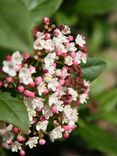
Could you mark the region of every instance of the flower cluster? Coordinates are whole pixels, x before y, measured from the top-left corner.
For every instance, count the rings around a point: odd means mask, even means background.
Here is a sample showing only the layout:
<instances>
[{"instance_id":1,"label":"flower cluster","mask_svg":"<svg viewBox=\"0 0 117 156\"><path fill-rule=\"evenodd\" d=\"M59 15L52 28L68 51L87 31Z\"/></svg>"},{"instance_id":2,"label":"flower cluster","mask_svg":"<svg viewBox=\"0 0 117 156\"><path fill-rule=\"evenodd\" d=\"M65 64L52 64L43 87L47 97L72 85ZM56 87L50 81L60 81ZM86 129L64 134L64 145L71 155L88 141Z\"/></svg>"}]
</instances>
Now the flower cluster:
<instances>
[{"instance_id":1,"label":"flower cluster","mask_svg":"<svg viewBox=\"0 0 117 156\"><path fill-rule=\"evenodd\" d=\"M21 156L25 155L24 147L29 145L29 148L33 148L38 144L42 145L46 143L45 136L49 136L50 140L53 142L57 139L65 138L66 139L68 138L70 133L75 129L78 118L78 107L86 102L88 98L89 86L89 82L82 78L82 71L81 64L86 63L87 57L87 51L85 47L85 38L78 34L76 38L72 35L69 27L65 25L58 27L54 24L50 24L50 19L44 18L42 23L39 28L33 31L34 39L34 55L30 56L27 52L22 54L18 51L14 52L11 57L11 55L7 55L5 60L3 62L3 66L1 72L4 78L1 79L0 84L0 88L7 88L7 90L14 90L18 94L22 95L22 99L26 106L28 113L30 125L29 133L25 135L21 133L20 129L14 126L7 133L3 138L3 142L9 146L13 152L19 151Z\"/></svg>"}]
</instances>

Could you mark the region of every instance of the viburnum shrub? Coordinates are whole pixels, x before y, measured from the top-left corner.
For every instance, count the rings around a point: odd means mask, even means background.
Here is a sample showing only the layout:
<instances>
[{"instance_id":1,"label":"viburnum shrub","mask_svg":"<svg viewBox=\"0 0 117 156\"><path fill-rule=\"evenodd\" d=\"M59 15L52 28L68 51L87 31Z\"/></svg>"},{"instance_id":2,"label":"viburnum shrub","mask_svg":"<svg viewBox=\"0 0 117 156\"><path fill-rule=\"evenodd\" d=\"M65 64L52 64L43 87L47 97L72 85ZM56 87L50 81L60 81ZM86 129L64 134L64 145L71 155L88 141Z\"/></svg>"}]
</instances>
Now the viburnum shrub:
<instances>
[{"instance_id":1,"label":"viburnum shrub","mask_svg":"<svg viewBox=\"0 0 117 156\"><path fill-rule=\"evenodd\" d=\"M42 23L38 28L33 31L34 38L34 42L33 46L34 50L33 56L25 52L21 54L18 50L11 55L6 55L6 59L3 61L3 65L1 69L2 78L0 78L0 86L3 91L11 92L12 91L20 97L24 103L27 109L30 124L30 128L28 134L23 134L19 128L13 125L9 124L10 127L6 134L2 137L2 142L14 152L19 152L21 156L25 156L25 147L29 146L31 149L39 144L44 145L48 136L52 142L58 139L62 138L67 139L69 135L76 127L76 123L78 120L78 108L87 101L89 92L89 81L84 80L82 74L82 69L81 64L85 64L87 60L87 51L85 47L86 42L84 37L79 34L75 37L72 35L69 27L65 25L57 26L55 24L51 24L49 18L44 18Z\"/></svg>"}]
</instances>

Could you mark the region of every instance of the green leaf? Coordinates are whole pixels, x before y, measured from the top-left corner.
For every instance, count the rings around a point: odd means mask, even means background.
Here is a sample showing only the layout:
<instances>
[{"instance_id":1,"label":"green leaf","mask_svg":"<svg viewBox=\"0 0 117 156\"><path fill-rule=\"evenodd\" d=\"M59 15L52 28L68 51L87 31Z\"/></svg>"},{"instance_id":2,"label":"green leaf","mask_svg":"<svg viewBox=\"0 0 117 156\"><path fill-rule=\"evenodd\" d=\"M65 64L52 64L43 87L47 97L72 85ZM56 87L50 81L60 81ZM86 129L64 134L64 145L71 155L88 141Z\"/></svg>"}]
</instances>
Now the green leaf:
<instances>
[{"instance_id":1,"label":"green leaf","mask_svg":"<svg viewBox=\"0 0 117 156\"><path fill-rule=\"evenodd\" d=\"M95 96L94 98L99 104L99 112L98 110L99 113L104 112L102 113L106 112L106 113L110 112L115 109L115 108L117 104L117 89L115 88L116 89L111 89L107 91L103 91L105 92L98 94L100 95Z\"/></svg>"},{"instance_id":2,"label":"green leaf","mask_svg":"<svg viewBox=\"0 0 117 156\"><path fill-rule=\"evenodd\" d=\"M100 0L79 0L76 6L76 8L80 14L89 15L105 14L112 11L116 11L117 9L117 0L102 0L104 1Z\"/></svg>"},{"instance_id":3,"label":"green leaf","mask_svg":"<svg viewBox=\"0 0 117 156\"><path fill-rule=\"evenodd\" d=\"M87 63L82 65L83 69L83 78L87 80L92 81L98 77L103 71L104 70L106 65L104 61L99 60L95 58L88 58Z\"/></svg>"},{"instance_id":4,"label":"green leaf","mask_svg":"<svg viewBox=\"0 0 117 156\"><path fill-rule=\"evenodd\" d=\"M0 93L0 119L1 121L5 121L14 125L18 127L22 130L23 133L27 133L29 128L29 121L28 117L27 110L24 103L22 103L24 102L20 100L14 97L13 97L8 93Z\"/></svg>"},{"instance_id":5,"label":"green leaf","mask_svg":"<svg viewBox=\"0 0 117 156\"><path fill-rule=\"evenodd\" d=\"M29 12L24 4L21 0L9 0L11 1L5 0L0 0L0 47L5 48L11 49L15 49L24 51L28 51L31 52L32 50L32 37L31 33L32 25L32 20L30 17L30 16Z\"/></svg>"},{"instance_id":6,"label":"green leaf","mask_svg":"<svg viewBox=\"0 0 117 156\"><path fill-rule=\"evenodd\" d=\"M117 156L117 137L113 136L109 133L94 125L93 125L80 121L79 124L80 126L77 132L87 143L87 145L94 149L100 150L106 153L111 154L116 154Z\"/></svg>"},{"instance_id":7,"label":"green leaf","mask_svg":"<svg viewBox=\"0 0 117 156\"><path fill-rule=\"evenodd\" d=\"M62 2L62 0L50 0L52 1L44 0L22 0L23 1L24 1L27 7L31 14L33 20L33 24L38 23L42 20L43 17L49 17L53 15L53 13L55 13L57 9L58 9Z\"/></svg>"},{"instance_id":8,"label":"green leaf","mask_svg":"<svg viewBox=\"0 0 117 156\"><path fill-rule=\"evenodd\" d=\"M103 119L110 123L115 124L113 125L117 125L117 111L113 111L108 113L107 113L103 115Z\"/></svg>"}]
</instances>

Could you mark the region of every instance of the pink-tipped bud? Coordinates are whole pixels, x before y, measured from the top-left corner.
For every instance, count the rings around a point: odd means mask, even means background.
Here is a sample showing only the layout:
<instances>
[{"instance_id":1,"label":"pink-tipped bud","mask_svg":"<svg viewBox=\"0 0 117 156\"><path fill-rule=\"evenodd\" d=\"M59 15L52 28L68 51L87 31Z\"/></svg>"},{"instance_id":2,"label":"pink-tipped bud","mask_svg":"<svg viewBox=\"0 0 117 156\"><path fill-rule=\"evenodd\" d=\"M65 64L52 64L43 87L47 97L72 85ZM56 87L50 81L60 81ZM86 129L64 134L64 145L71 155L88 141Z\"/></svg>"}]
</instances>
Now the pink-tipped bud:
<instances>
[{"instance_id":1,"label":"pink-tipped bud","mask_svg":"<svg viewBox=\"0 0 117 156\"><path fill-rule=\"evenodd\" d=\"M58 56L62 55L63 51L62 53L62 50L57 50L56 53Z\"/></svg>"},{"instance_id":2,"label":"pink-tipped bud","mask_svg":"<svg viewBox=\"0 0 117 156\"><path fill-rule=\"evenodd\" d=\"M17 136L17 141L20 142L24 141L24 137L20 135Z\"/></svg>"},{"instance_id":3,"label":"pink-tipped bud","mask_svg":"<svg viewBox=\"0 0 117 156\"><path fill-rule=\"evenodd\" d=\"M44 92L45 96L46 95L50 92L49 91L47 88Z\"/></svg>"},{"instance_id":4,"label":"pink-tipped bud","mask_svg":"<svg viewBox=\"0 0 117 156\"><path fill-rule=\"evenodd\" d=\"M57 113L58 111L56 106L52 106L51 111L53 113Z\"/></svg>"},{"instance_id":5,"label":"pink-tipped bud","mask_svg":"<svg viewBox=\"0 0 117 156\"><path fill-rule=\"evenodd\" d=\"M19 152L20 156L25 156L25 151L24 150L20 150L20 154Z\"/></svg>"},{"instance_id":6,"label":"pink-tipped bud","mask_svg":"<svg viewBox=\"0 0 117 156\"><path fill-rule=\"evenodd\" d=\"M30 90L25 90L24 93L25 96L33 98L35 97L35 92L29 91Z\"/></svg>"},{"instance_id":7,"label":"pink-tipped bud","mask_svg":"<svg viewBox=\"0 0 117 156\"><path fill-rule=\"evenodd\" d=\"M13 144L13 140L10 140L8 143L8 145L12 145Z\"/></svg>"},{"instance_id":8,"label":"pink-tipped bud","mask_svg":"<svg viewBox=\"0 0 117 156\"><path fill-rule=\"evenodd\" d=\"M37 77L35 80L35 82L37 85L43 81L42 78L43 77Z\"/></svg>"},{"instance_id":9,"label":"pink-tipped bud","mask_svg":"<svg viewBox=\"0 0 117 156\"><path fill-rule=\"evenodd\" d=\"M64 30L65 28L64 24L63 26L62 24L60 27L61 30Z\"/></svg>"},{"instance_id":10,"label":"pink-tipped bud","mask_svg":"<svg viewBox=\"0 0 117 156\"><path fill-rule=\"evenodd\" d=\"M75 60L73 63L73 66L77 66L78 64L77 60L76 62Z\"/></svg>"},{"instance_id":11,"label":"pink-tipped bud","mask_svg":"<svg viewBox=\"0 0 117 156\"><path fill-rule=\"evenodd\" d=\"M18 86L17 90L21 93L25 92L24 91L24 87L22 86Z\"/></svg>"},{"instance_id":12,"label":"pink-tipped bud","mask_svg":"<svg viewBox=\"0 0 117 156\"><path fill-rule=\"evenodd\" d=\"M23 53L23 57L26 61L29 57L30 59L30 54L28 52L24 52L26 53Z\"/></svg>"},{"instance_id":13,"label":"pink-tipped bud","mask_svg":"<svg viewBox=\"0 0 117 156\"><path fill-rule=\"evenodd\" d=\"M64 134L64 139L68 139L69 138L69 134L70 133L66 132Z\"/></svg>"},{"instance_id":14,"label":"pink-tipped bud","mask_svg":"<svg viewBox=\"0 0 117 156\"><path fill-rule=\"evenodd\" d=\"M68 131L72 129L71 128L69 125L65 125L64 127L63 125L64 131Z\"/></svg>"},{"instance_id":15,"label":"pink-tipped bud","mask_svg":"<svg viewBox=\"0 0 117 156\"><path fill-rule=\"evenodd\" d=\"M73 41L74 39L75 38L71 35L68 36L69 41Z\"/></svg>"},{"instance_id":16,"label":"pink-tipped bud","mask_svg":"<svg viewBox=\"0 0 117 156\"><path fill-rule=\"evenodd\" d=\"M12 82L13 78L11 77L7 77L6 80L7 84L8 83Z\"/></svg>"},{"instance_id":17,"label":"pink-tipped bud","mask_svg":"<svg viewBox=\"0 0 117 156\"><path fill-rule=\"evenodd\" d=\"M28 85L31 87L35 87L36 83L35 85L35 82L32 82Z\"/></svg>"},{"instance_id":18,"label":"pink-tipped bud","mask_svg":"<svg viewBox=\"0 0 117 156\"><path fill-rule=\"evenodd\" d=\"M46 141L45 139L40 139L39 142L40 145L45 145Z\"/></svg>"},{"instance_id":19,"label":"pink-tipped bud","mask_svg":"<svg viewBox=\"0 0 117 156\"><path fill-rule=\"evenodd\" d=\"M60 30L56 28L54 31L54 36L58 37L59 33L60 35Z\"/></svg>"},{"instance_id":20,"label":"pink-tipped bud","mask_svg":"<svg viewBox=\"0 0 117 156\"><path fill-rule=\"evenodd\" d=\"M44 35L45 40L46 40L50 39L51 35L49 33L45 33L45 37Z\"/></svg>"},{"instance_id":21,"label":"pink-tipped bud","mask_svg":"<svg viewBox=\"0 0 117 156\"><path fill-rule=\"evenodd\" d=\"M71 52L71 57L74 58L75 58L76 54L75 52Z\"/></svg>"},{"instance_id":22,"label":"pink-tipped bud","mask_svg":"<svg viewBox=\"0 0 117 156\"><path fill-rule=\"evenodd\" d=\"M40 118L41 121L45 121L46 119L46 118L43 114Z\"/></svg>"},{"instance_id":23,"label":"pink-tipped bud","mask_svg":"<svg viewBox=\"0 0 117 156\"><path fill-rule=\"evenodd\" d=\"M47 17L46 16L43 20L43 23L48 25L49 23L50 25L50 19Z\"/></svg>"},{"instance_id":24,"label":"pink-tipped bud","mask_svg":"<svg viewBox=\"0 0 117 156\"><path fill-rule=\"evenodd\" d=\"M11 61L12 60L12 56L10 55L6 55L6 59L7 61Z\"/></svg>"},{"instance_id":25,"label":"pink-tipped bud","mask_svg":"<svg viewBox=\"0 0 117 156\"><path fill-rule=\"evenodd\" d=\"M17 134L18 132L19 134L19 128L15 127L13 127L13 132Z\"/></svg>"},{"instance_id":26,"label":"pink-tipped bud","mask_svg":"<svg viewBox=\"0 0 117 156\"><path fill-rule=\"evenodd\" d=\"M68 55L66 53L62 53L62 57L64 58Z\"/></svg>"},{"instance_id":27,"label":"pink-tipped bud","mask_svg":"<svg viewBox=\"0 0 117 156\"><path fill-rule=\"evenodd\" d=\"M3 84L1 80L0 82L0 86L1 88Z\"/></svg>"},{"instance_id":28,"label":"pink-tipped bud","mask_svg":"<svg viewBox=\"0 0 117 156\"><path fill-rule=\"evenodd\" d=\"M56 62L52 63L52 67L56 67L56 63L54 63Z\"/></svg>"}]
</instances>

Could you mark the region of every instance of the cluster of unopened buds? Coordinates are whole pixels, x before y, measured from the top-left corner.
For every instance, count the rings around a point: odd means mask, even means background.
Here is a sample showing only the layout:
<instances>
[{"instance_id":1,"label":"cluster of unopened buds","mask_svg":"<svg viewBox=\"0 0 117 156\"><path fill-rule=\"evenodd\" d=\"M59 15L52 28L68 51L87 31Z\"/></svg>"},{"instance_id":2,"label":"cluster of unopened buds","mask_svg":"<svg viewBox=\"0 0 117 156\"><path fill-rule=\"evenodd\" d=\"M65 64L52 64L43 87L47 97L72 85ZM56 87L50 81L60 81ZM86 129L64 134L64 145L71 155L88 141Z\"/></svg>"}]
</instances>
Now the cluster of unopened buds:
<instances>
[{"instance_id":1,"label":"cluster of unopened buds","mask_svg":"<svg viewBox=\"0 0 117 156\"><path fill-rule=\"evenodd\" d=\"M3 76L0 81L0 85L1 89L6 87L7 91L12 90L16 92L17 94L22 95L22 100L26 106L29 118L30 125L30 129L28 134L22 134L19 128L12 125L12 127L3 137L3 142L9 146L13 152L19 152L21 156L25 156L25 146L29 146L31 149L39 144L43 146L46 142L47 135L50 139L53 142L58 139L62 138L67 139L72 131L76 128L76 124L78 119L78 109L80 105L85 103L88 98L89 86L89 82L82 78L82 69L81 64L86 63L87 57L87 51L85 47L85 41L84 37L78 34L76 38L72 35L69 27L65 25L58 27L55 25L50 23L50 18L44 18L42 24L38 28L33 31L34 39L34 53L32 56L27 53L23 53L21 54L18 50L11 55L7 55L5 60L3 62L3 66L0 71Z\"/></svg>"}]
</instances>

